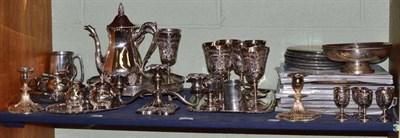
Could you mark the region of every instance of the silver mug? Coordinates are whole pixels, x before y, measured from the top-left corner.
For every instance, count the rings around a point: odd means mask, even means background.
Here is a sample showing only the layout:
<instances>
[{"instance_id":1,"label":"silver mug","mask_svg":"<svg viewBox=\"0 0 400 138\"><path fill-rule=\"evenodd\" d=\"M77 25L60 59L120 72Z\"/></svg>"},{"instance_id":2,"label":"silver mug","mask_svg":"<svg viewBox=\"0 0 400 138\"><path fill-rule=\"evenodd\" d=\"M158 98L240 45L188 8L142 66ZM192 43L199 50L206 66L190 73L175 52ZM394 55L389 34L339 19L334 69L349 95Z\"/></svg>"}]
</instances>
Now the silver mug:
<instances>
[{"instance_id":1,"label":"silver mug","mask_svg":"<svg viewBox=\"0 0 400 138\"><path fill-rule=\"evenodd\" d=\"M74 64L74 60L77 59L79 60L80 68L80 72L81 76L79 80L81 82L85 81L84 80L84 66L83 61L80 55L74 55L74 52L70 51L55 51L50 53L50 68L49 73L52 74L57 73L64 70L65 71L67 71L66 77L67 77L69 81L74 76L75 72L73 68Z\"/></svg>"},{"instance_id":2,"label":"silver mug","mask_svg":"<svg viewBox=\"0 0 400 138\"><path fill-rule=\"evenodd\" d=\"M241 85L242 85L240 80L229 80L224 83L224 109L225 111L236 112L241 112L245 110L246 108L246 104L242 89Z\"/></svg>"}]
</instances>

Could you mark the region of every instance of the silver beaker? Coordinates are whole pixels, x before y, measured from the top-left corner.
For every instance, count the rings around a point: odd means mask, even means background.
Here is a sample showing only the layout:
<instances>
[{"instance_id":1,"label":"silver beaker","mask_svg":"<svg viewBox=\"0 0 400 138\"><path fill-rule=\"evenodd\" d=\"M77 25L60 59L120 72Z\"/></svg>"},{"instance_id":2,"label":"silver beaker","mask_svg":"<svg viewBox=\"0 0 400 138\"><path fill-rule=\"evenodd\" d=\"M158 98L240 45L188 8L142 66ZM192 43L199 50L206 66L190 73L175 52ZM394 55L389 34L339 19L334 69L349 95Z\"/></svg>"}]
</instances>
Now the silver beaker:
<instances>
[{"instance_id":1,"label":"silver beaker","mask_svg":"<svg viewBox=\"0 0 400 138\"><path fill-rule=\"evenodd\" d=\"M229 80L224 83L224 111L235 112L243 112L246 108L246 104L242 89L241 85L242 85L240 80L234 79L236 80Z\"/></svg>"},{"instance_id":2,"label":"silver beaker","mask_svg":"<svg viewBox=\"0 0 400 138\"><path fill-rule=\"evenodd\" d=\"M81 76L79 80L81 82L85 81L84 80L84 68L83 61L80 55L74 55L74 52L70 51L55 51L50 53L50 68L49 73L51 74L58 73L61 71L67 71L67 75L68 80L74 76L74 70L73 68L74 64L74 60L77 59L79 60L80 68L80 72Z\"/></svg>"}]
</instances>

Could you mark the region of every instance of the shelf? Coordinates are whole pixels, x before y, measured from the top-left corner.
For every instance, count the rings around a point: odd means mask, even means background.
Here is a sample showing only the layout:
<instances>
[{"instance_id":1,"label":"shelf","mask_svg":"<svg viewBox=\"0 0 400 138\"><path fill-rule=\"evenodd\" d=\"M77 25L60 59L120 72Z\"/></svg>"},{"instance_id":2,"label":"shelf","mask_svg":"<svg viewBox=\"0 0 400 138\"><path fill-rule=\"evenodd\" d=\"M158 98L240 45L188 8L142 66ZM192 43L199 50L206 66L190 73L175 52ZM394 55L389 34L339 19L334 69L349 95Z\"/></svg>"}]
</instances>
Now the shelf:
<instances>
[{"instance_id":1,"label":"shelf","mask_svg":"<svg viewBox=\"0 0 400 138\"><path fill-rule=\"evenodd\" d=\"M138 99L134 102L123 108L115 110L102 112L69 115L57 114L42 112L34 113L29 115L17 114L12 114L6 111L0 112L0 121L2 125L10 127L23 127L25 123L47 124L60 125L77 125L100 126L145 127L181 128L194 128L217 129L235 129L258 130L307 130L330 131L360 131L391 132L395 132L394 125L395 121L387 123L381 123L377 121L377 116L370 116L374 121L370 123L361 123L352 118L349 122L343 123L336 122L333 115L324 115L318 120L310 122L295 122L295 123L283 121L269 121L269 119L273 119L277 113L276 112L255 114L241 113L208 113L190 112L183 108L186 108L177 100L172 101L182 107L174 114L168 116L150 115L141 115L135 113L136 109L149 101L152 97L146 97L142 99ZM185 93L187 93L189 89L185 89Z\"/></svg>"}]
</instances>

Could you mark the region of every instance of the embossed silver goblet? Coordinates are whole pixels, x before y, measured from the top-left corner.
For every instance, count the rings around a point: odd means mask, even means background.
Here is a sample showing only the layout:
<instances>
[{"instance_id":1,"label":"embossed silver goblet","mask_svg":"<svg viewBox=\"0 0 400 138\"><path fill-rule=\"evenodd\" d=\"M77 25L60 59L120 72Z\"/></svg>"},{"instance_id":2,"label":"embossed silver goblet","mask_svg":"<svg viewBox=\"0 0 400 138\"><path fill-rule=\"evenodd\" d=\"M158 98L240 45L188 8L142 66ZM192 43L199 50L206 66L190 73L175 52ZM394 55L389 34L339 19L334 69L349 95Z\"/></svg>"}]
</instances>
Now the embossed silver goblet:
<instances>
[{"instance_id":1,"label":"embossed silver goblet","mask_svg":"<svg viewBox=\"0 0 400 138\"><path fill-rule=\"evenodd\" d=\"M231 47L229 47L229 45L224 44L220 44L220 43L216 41L217 42L209 42L203 43L203 50L206 60L207 68L208 70L211 75L216 75L220 76L224 78L224 80L228 80L229 76L229 73L231 69Z\"/></svg>"},{"instance_id":2,"label":"embossed silver goblet","mask_svg":"<svg viewBox=\"0 0 400 138\"><path fill-rule=\"evenodd\" d=\"M348 115L344 112L344 107L345 109L348 105L350 100L350 88L348 86L344 86L342 87L334 87L334 91L333 92L334 96L334 100L335 104L340 110L340 111L336 116L336 120L340 122L346 122L350 119L348 119Z\"/></svg>"},{"instance_id":3,"label":"embossed silver goblet","mask_svg":"<svg viewBox=\"0 0 400 138\"><path fill-rule=\"evenodd\" d=\"M176 63L177 56L179 44L181 37L181 33L180 35L181 30L180 29L170 28L162 28L161 30L160 28L156 34L156 44L158 45L160 58L162 64L164 64L168 66L167 71L168 72L167 79L167 83L170 83L170 79L171 67L172 66Z\"/></svg>"},{"instance_id":4,"label":"embossed silver goblet","mask_svg":"<svg viewBox=\"0 0 400 138\"><path fill-rule=\"evenodd\" d=\"M235 39L231 39L230 42L231 48L232 46L231 62L233 70L235 74L239 75L240 79L241 82L244 83L244 77L245 69L246 69L243 62L243 57L241 53L241 49L243 48L243 44L242 41Z\"/></svg>"},{"instance_id":5,"label":"embossed silver goblet","mask_svg":"<svg viewBox=\"0 0 400 138\"><path fill-rule=\"evenodd\" d=\"M376 93L376 102L378 106L382 109L382 113L377 120L384 123L392 121L391 120L391 116L387 114L387 112L388 108L392 105L394 97L394 88L392 87L380 87L376 90L375 95Z\"/></svg>"},{"instance_id":6,"label":"embossed silver goblet","mask_svg":"<svg viewBox=\"0 0 400 138\"><path fill-rule=\"evenodd\" d=\"M213 45L213 42L206 42L202 44L203 54L204 54L207 70L211 75L211 65L212 67L210 60L209 55L210 57L209 50Z\"/></svg>"},{"instance_id":7,"label":"embossed silver goblet","mask_svg":"<svg viewBox=\"0 0 400 138\"><path fill-rule=\"evenodd\" d=\"M371 120L367 115L367 109L372 103L372 96L373 98L372 92L373 94L372 90L369 89L365 87L361 87L361 89L355 89L355 100L357 104L361 107L362 112L359 113L358 118L359 121L364 123L371 122Z\"/></svg>"},{"instance_id":8,"label":"embossed silver goblet","mask_svg":"<svg viewBox=\"0 0 400 138\"><path fill-rule=\"evenodd\" d=\"M252 84L253 92L253 107L250 107L252 112L256 112L258 111L257 102L257 97L258 83L264 74L267 60L269 52L269 47L266 46L264 40L247 40L243 42L244 46L241 51L242 53L243 58L243 62L246 68L245 75L247 82Z\"/></svg>"},{"instance_id":9,"label":"embossed silver goblet","mask_svg":"<svg viewBox=\"0 0 400 138\"><path fill-rule=\"evenodd\" d=\"M351 90L351 95L352 99L358 106L357 112L355 112L353 113L353 117L357 119L357 121L359 117L362 112L361 107L356 99L356 94L359 89L361 89L361 87L352 87Z\"/></svg>"}]
</instances>

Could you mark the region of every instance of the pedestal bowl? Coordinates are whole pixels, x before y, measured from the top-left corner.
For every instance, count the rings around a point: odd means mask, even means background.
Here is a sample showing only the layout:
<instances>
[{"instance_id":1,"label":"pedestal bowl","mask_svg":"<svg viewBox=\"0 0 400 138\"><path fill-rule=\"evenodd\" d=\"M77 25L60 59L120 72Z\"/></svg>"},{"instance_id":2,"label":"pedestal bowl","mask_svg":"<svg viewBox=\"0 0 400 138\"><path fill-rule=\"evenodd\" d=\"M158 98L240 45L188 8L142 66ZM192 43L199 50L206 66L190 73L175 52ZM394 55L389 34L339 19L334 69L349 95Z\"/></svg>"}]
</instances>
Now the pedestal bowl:
<instances>
[{"instance_id":1,"label":"pedestal bowl","mask_svg":"<svg viewBox=\"0 0 400 138\"><path fill-rule=\"evenodd\" d=\"M362 43L351 43L333 44L329 44L323 45L324 52L328 58L334 61L341 62L346 62L346 64L341 70L342 73L363 74L374 73L374 69L370 68L370 64L376 64L380 63L384 61L388 58L392 46L390 43L380 42L364 42Z\"/></svg>"}]
</instances>

